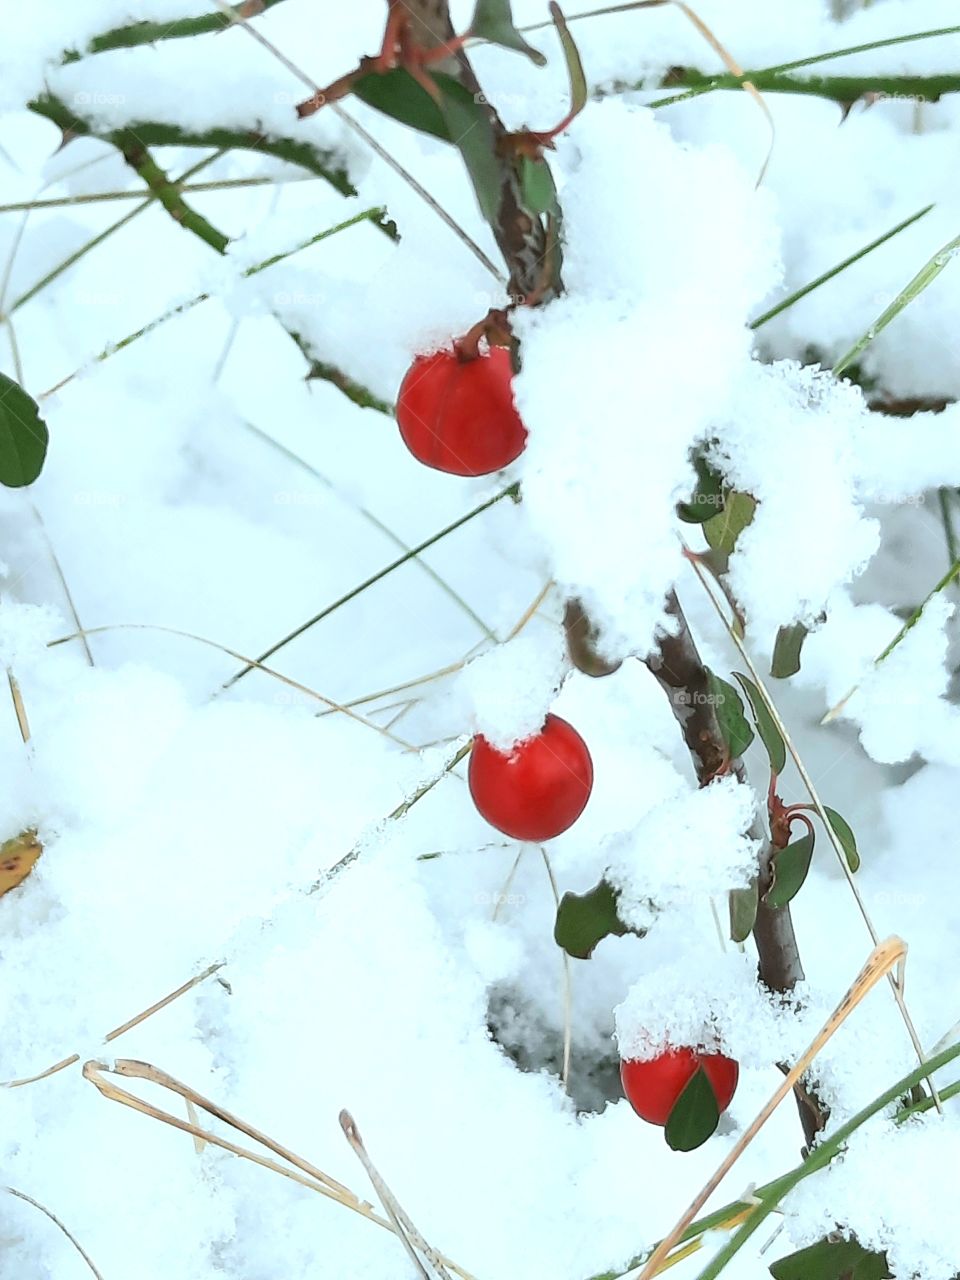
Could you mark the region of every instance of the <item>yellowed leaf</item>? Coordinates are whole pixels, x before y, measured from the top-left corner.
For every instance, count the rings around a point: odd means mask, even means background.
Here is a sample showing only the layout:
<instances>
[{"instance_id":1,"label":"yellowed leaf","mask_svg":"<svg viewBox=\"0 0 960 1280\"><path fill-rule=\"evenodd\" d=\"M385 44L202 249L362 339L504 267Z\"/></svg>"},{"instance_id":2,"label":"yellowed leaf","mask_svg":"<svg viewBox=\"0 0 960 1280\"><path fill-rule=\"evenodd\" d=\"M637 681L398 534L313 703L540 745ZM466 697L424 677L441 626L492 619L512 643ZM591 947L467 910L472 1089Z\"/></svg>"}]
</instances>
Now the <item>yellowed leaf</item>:
<instances>
[{"instance_id":1,"label":"yellowed leaf","mask_svg":"<svg viewBox=\"0 0 960 1280\"><path fill-rule=\"evenodd\" d=\"M43 848L35 830L29 829L0 844L0 897L18 886L30 873L42 852Z\"/></svg>"}]
</instances>

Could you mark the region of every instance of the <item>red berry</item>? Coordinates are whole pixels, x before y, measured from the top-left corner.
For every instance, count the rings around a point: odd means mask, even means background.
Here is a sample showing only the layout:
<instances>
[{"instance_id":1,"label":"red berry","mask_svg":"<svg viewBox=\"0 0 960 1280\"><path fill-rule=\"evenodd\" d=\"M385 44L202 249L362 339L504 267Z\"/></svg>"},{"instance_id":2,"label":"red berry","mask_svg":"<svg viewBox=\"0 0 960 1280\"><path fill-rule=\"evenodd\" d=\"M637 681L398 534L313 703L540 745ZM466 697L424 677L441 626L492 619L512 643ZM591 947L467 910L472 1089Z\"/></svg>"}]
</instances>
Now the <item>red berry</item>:
<instances>
[{"instance_id":1,"label":"red berry","mask_svg":"<svg viewBox=\"0 0 960 1280\"><path fill-rule=\"evenodd\" d=\"M544 841L559 835L573 824L585 808L592 789L593 769L591 757L585 742L571 725L560 717L549 714L540 732L520 742L507 754L500 752L481 736L477 736L471 754L468 773L470 791L479 813L492 825L513 838L528 841Z\"/></svg>"},{"instance_id":2,"label":"red berry","mask_svg":"<svg viewBox=\"0 0 960 1280\"><path fill-rule=\"evenodd\" d=\"M650 1060L626 1060L621 1062L621 1079L625 1095L638 1116L654 1125L665 1126L679 1096L696 1072L698 1066L702 1067L712 1087L721 1113L729 1106L737 1086L739 1073L739 1063L720 1053L705 1053L688 1048L668 1049Z\"/></svg>"},{"instance_id":3,"label":"red berry","mask_svg":"<svg viewBox=\"0 0 960 1280\"><path fill-rule=\"evenodd\" d=\"M511 356L504 347L492 347L487 354L463 361L454 351L445 350L416 358L407 373L399 391L396 414L401 435L410 452L424 464L444 472L465 476L478 476L498 471L516 459L524 448L527 433L513 402Z\"/></svg>"}]
</instances>

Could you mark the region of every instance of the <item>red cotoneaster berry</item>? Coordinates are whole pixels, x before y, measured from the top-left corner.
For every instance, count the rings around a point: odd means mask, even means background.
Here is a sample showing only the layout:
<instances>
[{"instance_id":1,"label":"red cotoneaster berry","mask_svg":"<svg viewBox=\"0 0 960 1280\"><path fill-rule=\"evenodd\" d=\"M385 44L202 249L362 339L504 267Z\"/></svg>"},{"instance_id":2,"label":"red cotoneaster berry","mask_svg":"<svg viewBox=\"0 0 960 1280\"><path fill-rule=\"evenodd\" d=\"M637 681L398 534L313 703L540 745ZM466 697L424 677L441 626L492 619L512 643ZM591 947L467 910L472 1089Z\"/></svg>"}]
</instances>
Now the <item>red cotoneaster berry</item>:
<instances>
[{"instance_id":1,"label":"red cotoneaster berry","mask_svg":"<svg viewBox=\"0 0 960 1280\"><path fill-rule=\"evenodd\" d=\"M513 402L511 357L506 348L495 347L473 359L462 359L451 349L416 358L404 378L398 396L396 414L401 435L410 452L426 466L459 476L480 476L500 470L516 459L524 449L527 433Z\"/></svg>"},{"instance_id":2,"label":"red cotoneaster berry","mask_svg":"<svg viewBox=\"0 0 960 1280\"><path fill-rule=\"evenodd\" d=\"M513 838L526 841L544 841L559 835L573 824L586 806L593 785L593 765L586 743L571 725L560 717L549 714L540 732L520 742L508 753L500 752L481 736L476 737L471 754L468 773L470 791L478 811L492 825Z\"/></svg>"},{"instance_id":3,"label":"red cotoneaster berry","mask_svg":"<svg viewBox=\"0 0 960 1280\"><path fill-rule=\"evenodd\" d=\"M722 1113L730 1104L738 1084L739 1064L721 1053L706 1053L688 1048L668 1049L650 1060L625 1060L621 1062L621 1079L624 1093L636 1113L651 1124L665 1126L680 1095L700 1066L705 1073L716 1097L718 1111Z\"/></svg>"}]
</instances>

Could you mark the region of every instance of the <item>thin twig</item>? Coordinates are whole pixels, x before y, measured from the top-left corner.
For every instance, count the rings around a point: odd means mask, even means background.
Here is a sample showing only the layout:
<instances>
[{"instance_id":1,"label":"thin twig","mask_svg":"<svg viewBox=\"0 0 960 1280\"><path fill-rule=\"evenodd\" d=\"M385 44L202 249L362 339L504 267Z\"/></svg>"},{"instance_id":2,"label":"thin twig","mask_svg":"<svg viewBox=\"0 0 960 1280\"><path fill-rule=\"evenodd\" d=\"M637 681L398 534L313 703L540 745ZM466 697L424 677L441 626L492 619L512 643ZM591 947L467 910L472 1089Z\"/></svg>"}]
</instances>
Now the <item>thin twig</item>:
<instances>
[{"instance_id":1,"label":"thin twig","mask_svg":"<svg viewBox=\"0 0 960 1280\"><path fill-rule=\"evenodd\" d=\"M170 993L120 1026L114 1029L104 1037L103 1043L109 1043L165 1007L224 967L222 961L211 965ZM34 1076L3 1082L0 1087L5 1088L18 1088L40 1081L79 1061L81 1055L73 1054Z\"/></svg>"},{"instance_id":2,"label":"thin twig","mask_svg":"<svg viewBox=\"0 0 960 1280\"><path fill-rule=\"evenodd\" d=\"M60 1219L48 1208L27 1194L10 1186L2 1188L9 1194L33 1206L46 1216L62 1233L74 1247L97 1280L103 1280L103 1276L81 1244Z\"/></svg>"},{"instance_id":3,"label":"thin twig","mask_svg":"<svg viewBox=\"0 0 960 1280\"><path fill-rule=\"evenodd\" d=\"M417 1251L423 1254L440 1280L450 1280L450 1275L436 1251L429 1245L403 1209L372 1161L364 1145L355 1121L346 1109L340 1111L339 1121L347 1141L363 1166L411 1260L424 1280L430 1280Z\"/></svg>"},{"instance_id":4,"label":"thin twig","mask_svg":"<svg viewBox=\"0 0 960 1280\"><path fill-rule=\"evenodd\" d=\"M517 496L517 485L511 485L444 528L423 541L327 606L270 646L227 680L222 687L225 691L243 678L258 664L270 657L324 619L418 555L493 506L504 498Z\"/></svg>"}]
</instances>

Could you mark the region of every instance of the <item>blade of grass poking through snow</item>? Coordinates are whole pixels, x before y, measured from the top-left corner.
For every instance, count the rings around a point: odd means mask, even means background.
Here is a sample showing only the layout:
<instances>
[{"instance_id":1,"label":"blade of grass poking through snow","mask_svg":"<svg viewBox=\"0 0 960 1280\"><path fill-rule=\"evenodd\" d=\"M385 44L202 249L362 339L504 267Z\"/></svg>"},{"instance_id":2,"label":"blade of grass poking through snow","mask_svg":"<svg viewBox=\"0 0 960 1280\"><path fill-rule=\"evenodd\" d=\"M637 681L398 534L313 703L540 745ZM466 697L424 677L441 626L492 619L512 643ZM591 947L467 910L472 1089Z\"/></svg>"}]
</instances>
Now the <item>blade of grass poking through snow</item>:
<instances>
[{"instance_id":1,"label":"blade of grass poking through snow","mask_svg":"<svg viewBox=\"0 0 960 1280\"><path fill-rule=\"evenodd\" d=\"M946 588L960 576L960 559L958 559L928 594L924 600L911 614L894 637L874 661L874 669L884 661L902 641L912 628L917 624L931 600ZM855 684L825 715L819 722L823 725L835 720L843 711L850 699L859 689L859 684Z\"/></svg>"},{"instance_id":2,"label":"blade of grass poking through snow","mask_svg":"<svg viewBox=\"0 0 960 1280\"><path fill-rule=\"evenodd\" d=\"M56 1215L42 1204L23 1192L11 1186L7 1186L2 1189L9 1194L31 1205L45 1215L61 1232L73 1246L97 1280L103 1280L102 1274L76 1238Z\"/></svg>"},{"instance_id":3,"label":"blade of grass poking through snow","mask_svg":"<svg viewBox=\"0 0 960 1280\"><path fill-rule=\"evenodd\" d=\"M84 1063L83 1076L107 1099L129 1107L148 1117L164 1123L278 1174L314 1191L357 1213L392 1233L394 1226L348 1188L300 1156L167 1073L149 1063L121 1059L109 1064L91 1060ZM277 1156L282 1163L240 1146L161 1109L114 1084L107 1076L144 1080L187 1101ZM464 1280L474 1280L469 1274L448 1258L438 1254L438 1260Z\"/></svg>"},{"instance_id":4,"label":"blade of grass poking through snow","mask_svg":"<svg viewBox=\"0 0 960 1280\"><path fill-rule=\"evenodd\" d=\"M699 1275L696 1280L717 1280L724 1268L770 1215L776 1211L780 1203L799 1183L824 1168L840 1153L851 1136L875 1115L902 1097L923 1080L923 1069L918 1068L903 1077L841 1127L828 1139L817 1144L802 1165L778 1181L775 1191L759 1197L761 1203L755 1206L733 1238L719 1251ZM935 1071L960 1056L960 1043L931 1058L928 1065ZM933 1100L927 1099L928 1109Z\"/></svg>"},{"instance_id":5,"label":"blade of grass poking through snow","mask_svg":"<svg viewBox=\"0 0 960 1280\"><path fill-rule=\"evenodd\" d=\"M86 629L86 636L123 631L148 631L188 639L219 651L236 661L243 662L305 695L322 703L333 712L341 713L360 724L390 739L408 751L417 750L413 745L344 705L328 698L317 691L229 647L199 635L158 624L132 623L128 624L110 624ZM50 640L47 647L54 647L78 638L77 633Z\"/></svg>"},{"instance_id":6,"label":"blade of grass poking through snow","mask_svg":"<svg viewBox=\"0 0 960 1280\"><path fill-rule=\"evenodd\" d=\"M736 627L729 620L707 574L681 539L687 559L709 597L718 616L745 664L775 726L783 739L813 806L822 823L874 946L879 946L879 936L854 877L843 842L840 838L821 799L811 776L793 741L773 700ZM906 1003L901 982L890 972L888 981L917 1057L922 1064L926 1056ZM938 1090L931 1077L927 1073L927 1083L940 1111Z\"/></svg>"},{"instance_id":7,"label":"blade of grass poking through snow","mask_svg":"<svg viewBox=\"0 0 960 1280\"><path fill-rule=\"evenodd\" d=\"M848 368L887 326L939 276L960 249L960 235L947 243L932 257L862 336L833 367L833 374L838 377Z\"/></svg>"},{"instance_id":8,"label":"blade of grass poking through snow","mask_svg":"<svg viewBox=\"0 0 960 1280\"><path fill-rule=\"evenodd\" d=\"M366 507L336 487L331 480L301 457L252 423L244 421L244 425L250 432L315 479L343 503L351 508L378 530L403 552L410 551L410 546ZM466 600L456 592L452 586L425 561L418 557L414 557L415 562L422 570L477 626L490 641L497 643L497 635L472 608Z\"/></svg>"},{"instance_id":9,"label":"blade of grass poking through snow","mask_svg":"<svg viewBox=\"0 0 960 1280\"><path fill-rule=\"evenodd\" d=\"M935 205L930 204L905 219L876 239L794 292L750 323L748 327L755 331L803 298L882 245L931 211Z\"/></svg>"},{"instance_id":10,"label":"blade of grass poking through snow","mask_svg":"<svg viewBox=\"0 0 960 1280\"><path fill-rule=\"evenodd\" d=\"M364 211L347 220L314 235L302 242L240 272L241 278L250 278L283 260L320 242L364 221L373 221L384 212L381 206ZM143 327L104 349L91 363L100 363L123 350L134 342L154 331L169 320L190 310L213 296L205 292L171 308ZM74 380L83 370L79 368L39 395L38 400L45 400Z\"/></svg>"},{"instance_id":11,"label":"blade of grass poking through snow","mask_svg":"<svg viewBox=\"0 0 960 1280\"><path fill-rule=\"evenodd\" d=\"M29 212L37 210L121 201L143 199L143 190L119 190L104 192L94 192L54 198L32 200L0 205L0 214L16 212ZM316 180L317 175L307 174L291 178L283 178L267 176L219 180L210 182L192 183L177 180L176 186L183 194L251 188L266 186L280 187Z\"/></svg>"},{"instance_id":12,"label":"blade of grass poking through snow","mask_svg":"<svg viewBox=\"0 0 960 1280\"><path fill-rule=\"evenodd\" d=\"M400 820L468 755L472 746L472 738L457 743L456 750L446 756L442 763L431 768L419 785L384 818L370 824L361 837L346 854L322 872L319 878L300 892L306 895L313 895L331 887L340 873L360 857L369 838L382 831L388 823ZM158 1002L107 1034L103 1043L109 1043L162 1009L200 983L226 966L228 959L224 959L209 966ZM12 1088L23 1087L40 1081L80 1061L80 1055L74 1053L33 1076L0 1083L0 1088ZM278 908L291 899L284 898L259 920L265 925L272 920ZM242 938L249 939L244 920ZM231 941L238 941L236 932ZM230 947L224 946L224 954Z\"/></svg>"},{"instance_id":13,"label":"blade of grass poking through snow","mask_svg":"<svg viewBox=\"0 0 960 1280\"><path fill-rule=\"evenodd\" d=\"M756 103L766 118L770 132L770 140L767 152L756 181L757 188L762 184L772 156L776 135L776 130L773 117L763 97L750 78L749 73L744 72L736 61L707 25L684 0L669 0L682 11L728 68L732 76L736 77L737 83Z\"/></svg>"},{"instance_id":14,"label":"blade of grass poking through snow","mask_svg":"<svg viewBox=\"0 0 960 1280\"><path fill-rule=\"evenodd\" d=\"M429 1263L437 1280L450 1280L450 1276L440 1257L424 1238L400 1204L368 1154L354 1119L350 1112L344 1109L340 1112L339 1121L347 1141L363 1166L381 1202L418 1273L426 1280L431 1280L420 1258L421 1253Z\"/></svg>"},{"instance_id":15,"label":"blade of grass poking through snow","mask_svg":"<svg viewBox=\"0 0 960 1280\"><path fill-rule=\"evenodd\" d=\"M341 607L424 551L490 508L506 497L517 497L520 487L515 483L505 489L416 546L352 589L336 601L319 612L257 656L256 663L261 663ZM254 669L254 664L248 664L223 684L222 689L227 689Z\"/></svg>"},{"instance_id":16,"label":"blade of grass poking through snow","mask_svg":"<svg viewBox=\"0 0 960 1280\"><path fill-rule=\"evenodd\" d=\"M649 1280L659 1272L669 1253L779 1105L805 1073L822 1049L875 985L896 966L902 962L906 954L906 943L894 936L875 947L860 973L812 1042L786 1075L767 1103L735 1144L672 1230L655 1249L637 1279ZM857 1125L850 1121L829 1143L818 1144L808 1158L807 1165L817 1159L816 1169L825 1165ZM756 1229L753 1214L735 1238ZM701 1275L700 1280L719 1275L719 1269L711 1270L716 1260ZM770 1213L774 1206L757 1206L756 1215L764 1208ZM862 1124L869 1114L860 1113ZM824 1156L824 1151L832 1147L829 1156ZM886 1103L882 1102L874 1108L878 1110ZM894 1092L890 1100L900 1096Z\"/></svg>"},{"instance_id":17,"label":"blade of grass poking through snow","mask_svg":"<svg viewBox=\"0 0 960 1280\"><path fill-rule=\"evenodd\" d=\"M110 1032L103 1038L103 1043L107 1044L132 1029L223 968L223 962L218 962L209 966L166 996ZM39 1073L28 1077L0 1083L0 1088L18 1088L38 1082L80 1061L80 1054L72 1054Z\"/></svg>"}]
</instances>

